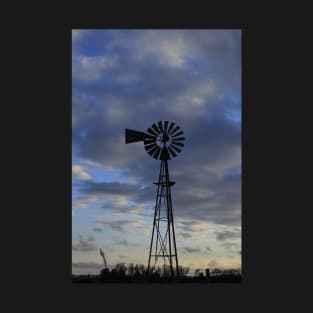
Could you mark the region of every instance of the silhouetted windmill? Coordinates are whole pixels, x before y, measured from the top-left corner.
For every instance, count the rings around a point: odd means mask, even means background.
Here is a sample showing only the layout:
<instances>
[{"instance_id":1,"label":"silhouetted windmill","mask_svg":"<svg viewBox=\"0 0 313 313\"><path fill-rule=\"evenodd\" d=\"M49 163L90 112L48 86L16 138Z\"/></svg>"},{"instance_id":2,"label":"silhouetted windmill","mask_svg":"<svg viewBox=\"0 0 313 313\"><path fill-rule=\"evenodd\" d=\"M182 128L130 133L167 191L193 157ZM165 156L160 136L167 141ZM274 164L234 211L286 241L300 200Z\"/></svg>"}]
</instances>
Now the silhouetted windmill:
<instances>
[{"instance_id":1,"label":"silhouetted windmill","mask_svg":"<svg viewBox=\"0 0 313 313\"><path fill-rule=\"evenodd\" d=\"M153 225L148 264L148 273L150 272L150 268L151 257L154 257L154 263L153 268L155 267L159 258L163 258L164 264L170 266L171 275L174 276L173 262L175 263L176 273L178 277L178 260L175 235L173 214L172 209L171 188L176 182L170 181L168 165L167 161L177 156L181 152L185 140L183 131L174 122L164 121L159 121L148 128L146 133L129 129L125 129L125 144L136 142L143 141L145 148L149 155L156 159L161 160L159 178L157 184L157 191L155 208Z\"/></svg>"}]
</instances>

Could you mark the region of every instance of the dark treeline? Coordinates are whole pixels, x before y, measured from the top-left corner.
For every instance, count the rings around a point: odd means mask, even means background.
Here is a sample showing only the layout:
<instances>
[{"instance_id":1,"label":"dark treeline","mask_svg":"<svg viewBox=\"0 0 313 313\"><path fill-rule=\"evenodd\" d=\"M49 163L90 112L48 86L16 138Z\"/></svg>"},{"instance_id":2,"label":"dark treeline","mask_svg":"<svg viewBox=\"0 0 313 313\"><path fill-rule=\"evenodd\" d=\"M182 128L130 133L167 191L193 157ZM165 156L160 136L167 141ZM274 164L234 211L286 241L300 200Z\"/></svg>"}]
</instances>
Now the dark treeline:
<instances>
[{"instance_id":1,"label":"dark treeline","mask_svg":"<svg viewBox=\"0 0 313 313\"><path fill-rule=\"evenodd\" d=\"M87 283L145 283L149 282L153 283L170 282L190 283L194 282L201 283L216 283L220 282L239 283L241 282L241 273L237 270L206 269L204 275L200 270L196 270L193 276L188 275L189 268L180 266L179 269L179 276L172 278L169 266L157 267L152 270L148 275L147 269L144 265L132 264L126 265L122 263L118 263L112 270L105 268L100 271L99 275L72 275L72 282Z\"/></svg>"}]
</instances>

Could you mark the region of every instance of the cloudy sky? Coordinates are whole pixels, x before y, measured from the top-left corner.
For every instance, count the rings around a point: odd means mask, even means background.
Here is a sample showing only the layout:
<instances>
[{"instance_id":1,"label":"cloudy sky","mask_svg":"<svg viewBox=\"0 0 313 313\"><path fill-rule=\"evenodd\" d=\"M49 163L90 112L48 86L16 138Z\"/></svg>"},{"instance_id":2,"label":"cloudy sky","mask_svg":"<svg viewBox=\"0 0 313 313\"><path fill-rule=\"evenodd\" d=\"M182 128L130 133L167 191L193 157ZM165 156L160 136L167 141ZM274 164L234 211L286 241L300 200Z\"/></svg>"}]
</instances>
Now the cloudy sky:
<instances>
[{"instance_id":1,"label":"cloudy sky","mask_svg":"<svg viewBox=\"0 0 313 313\"><path fill-rule=\"evenodd\" d=\"M172 120L184 130L186 140L182 153L169 162L170 176L176 183L172 190L173 209L179 263L192 269L212 267L229 268L241 268L241 30L122 30L72 30L72 237L72 273L97 273L104 266L98 249L103 248L108 263L112 268L117 262L147 264L151 237L156 189L152 183L157 179L160 163L147 154L142 143L125 144L125 128L143 131L159 120Z\"/></svg>"}]
</instances>

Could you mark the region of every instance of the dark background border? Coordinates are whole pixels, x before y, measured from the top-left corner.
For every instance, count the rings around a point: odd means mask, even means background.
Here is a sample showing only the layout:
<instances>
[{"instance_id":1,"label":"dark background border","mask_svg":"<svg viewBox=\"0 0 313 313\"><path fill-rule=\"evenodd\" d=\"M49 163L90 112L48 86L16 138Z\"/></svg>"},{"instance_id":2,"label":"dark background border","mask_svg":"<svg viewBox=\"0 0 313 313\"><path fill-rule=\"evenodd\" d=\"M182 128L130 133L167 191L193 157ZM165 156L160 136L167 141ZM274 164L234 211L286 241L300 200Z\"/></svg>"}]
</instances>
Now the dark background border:
<instances>
[{"instance_id":1,"label":"dark background border","mask_svg":"<svg viewBox=\"0 0 313 313\"><path fill-rule=\"evenodd\" d=\"M91 5L86 3L79 14L61 7L34 7L35 19L26 13L23 7L19 7L19 15L24 22L18 26L6 50L18 58L20 67L6 79L22 83L18 90L14 89L10 95L14 102L19 104L14 123L19 123L18 134L14 134L11 125L10 134L17 135L18 145L16 153L23 156L20 167L25 171L18 176L18 191L12 201L18 202L12 210L11 223L5 223L8 228L7 234L12 234L11 228L19 229L20 233L9 246L11 251L4 254L13 270L8 271L9 283L6 290L11 307L17 304L30 305L33 311L57 312L64 310L78 311L109 310L118 311L121 304L125 310L193 310L200 306L202 310L265 312L274 310L297 309L303 304L294 290L299 289L302 296L307 296L309 289L303 289L300 276L292 271L295 267L305 268L305 258L301 258L301 264L297 263L305 246L299 241L291 243L292 235L286 224L292 224L296 233L296 218L290 209L297 205L285 175L292 172L285 159L278 152L278 148L287 147L289 139L280 127L286 126L286 113L292 113L286 104L293 100L287 75L284 81L280 75L285 72L287 64L290 71L290 35L294 43L297 39L282 24L282 19L287 15L277 10L256 10L255 14L245 15L244 10L224 6L219 12L208 6L193 16L190 6L171 9L167 7L159 10L152 3L145 14L142 9L131 13L131 8L121 5L120 10L113 12L110 7L100 8L94 7L89 11ZM130 285L96 285L72 284L71 279L71 123L71 49L70 28L241 28L243 32L243 168L242 230L243 284L187 285L180 286ZM13 146L9 156L14 157Z\"/></svg>"}]
</instances>

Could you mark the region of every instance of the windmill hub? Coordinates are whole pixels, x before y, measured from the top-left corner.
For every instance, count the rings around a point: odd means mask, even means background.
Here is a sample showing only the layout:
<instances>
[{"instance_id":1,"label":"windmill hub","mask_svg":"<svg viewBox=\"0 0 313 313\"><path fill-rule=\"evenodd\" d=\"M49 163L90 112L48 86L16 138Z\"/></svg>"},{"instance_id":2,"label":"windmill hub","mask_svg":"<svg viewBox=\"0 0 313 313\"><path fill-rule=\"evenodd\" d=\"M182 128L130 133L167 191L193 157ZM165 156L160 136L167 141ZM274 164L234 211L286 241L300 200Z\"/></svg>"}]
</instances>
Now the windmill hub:
<instances>
[{"instance_id":1,"label":"windmill hub","mask_svg":"<svg viewBox=\"0 0 313 313\"><path fill-rule=\"evenodd\" d=\"M163 135L163 142L165 143L169 140L169 136L165 133Z\"/></svg>"},{"instance_id":2,"label":"windmill hub","mask_svg":"<svg viewBox=\"0 0 313 313\"><path fill-rule=\"evenodd\" d=\"M171 144L171 140L170 136L169 136L166 134L161 134L157 136L156 141L157 146L162 149L165 145L167 149Z\"/></svg>"}]
</instances>

